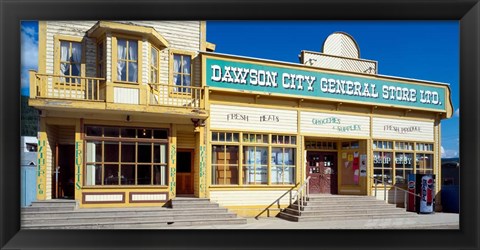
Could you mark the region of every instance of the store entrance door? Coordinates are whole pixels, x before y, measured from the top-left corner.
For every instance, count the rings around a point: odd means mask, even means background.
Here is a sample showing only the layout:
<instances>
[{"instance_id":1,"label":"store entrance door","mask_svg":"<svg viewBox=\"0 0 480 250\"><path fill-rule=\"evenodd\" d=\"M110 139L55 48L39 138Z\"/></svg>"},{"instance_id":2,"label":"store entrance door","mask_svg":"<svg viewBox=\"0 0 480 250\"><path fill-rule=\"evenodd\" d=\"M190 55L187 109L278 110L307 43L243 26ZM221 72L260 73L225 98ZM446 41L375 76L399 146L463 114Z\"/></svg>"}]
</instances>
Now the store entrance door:
<instances>
[{"instance_id":1,"label":"store entrance door","mask_svg":"<svg viewBox=\"0 0 480 250\"><path fill-rule=\"evenodd\" d=\"M193 167L194 159L194 151L190 149L178 149L177 154L176 178L177 180L176 193L179 195L193 195L194 191L193 186L193 177L194 177L193 173L194 165Z\"/></svg>"},{"instance_id":2,"label":"store entrance door","mask_svg":"<svg viewBox=\"0 0 480 250\"><path fill-rule=\"evenodd\" d=\"M74 199L74 195L75 165L75 146L71 145L57 144L56 149L56 166L53 172L52 180L53 182L52 189L52 197L59 199Z\"/></svg>"},{"instance_id":3,"label":"store entrance door","mask_svg":"<svg viewBox=\"0 0 480 250\"><path fill-rule=\"evenodd\" d=\"M312 194L338 194L337 165L337 152L323 152L307 151L307 162L306 169L307 177L310 176L309 187L309 192Z\"/></svg>"}]
</instances>

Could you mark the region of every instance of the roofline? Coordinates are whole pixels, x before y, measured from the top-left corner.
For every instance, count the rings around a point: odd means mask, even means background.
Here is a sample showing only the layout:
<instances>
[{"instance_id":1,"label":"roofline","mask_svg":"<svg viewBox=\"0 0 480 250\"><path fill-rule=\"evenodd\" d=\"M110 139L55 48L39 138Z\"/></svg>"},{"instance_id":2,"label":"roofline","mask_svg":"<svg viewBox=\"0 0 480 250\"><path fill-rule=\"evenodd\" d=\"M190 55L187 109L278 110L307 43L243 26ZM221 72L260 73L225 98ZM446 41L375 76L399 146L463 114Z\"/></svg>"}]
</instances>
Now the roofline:
<instances>
[{"instance_id":1,"label":"roofline","mask_svg":"<svg viewBox=\"0 0 480 250\"><path fill-rule=\"evenodd\" d=\"M388 78L392 79L403 80L413 81L421 83L426 83L445 86L450 86L449 83L438 82L434 81L417 79L413 78L402 77L386 75L378 74L369 74L357 72L344 71L338 70L334 70L326 68L320 68L302 64L283 61L268 59L258 58L246 56L235 55L215 52L198 51L200 54L225 56L238 58L254 60L267 62L284 64L299 67L305 67L311 69L321 69L331 71L343 72L347 73L354 74L371 77L376 76Z\"/></svg>"}]
</instances>

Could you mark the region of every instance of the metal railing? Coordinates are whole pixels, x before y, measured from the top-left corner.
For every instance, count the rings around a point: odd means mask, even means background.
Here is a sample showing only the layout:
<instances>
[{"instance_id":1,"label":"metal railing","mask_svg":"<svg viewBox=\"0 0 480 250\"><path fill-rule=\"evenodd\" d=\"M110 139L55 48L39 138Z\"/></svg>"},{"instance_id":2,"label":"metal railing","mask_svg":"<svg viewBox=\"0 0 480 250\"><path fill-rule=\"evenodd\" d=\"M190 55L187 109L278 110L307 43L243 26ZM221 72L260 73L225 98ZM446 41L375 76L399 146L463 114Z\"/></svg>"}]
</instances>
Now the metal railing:
<instances>
[{"instance_id":1,"label":"metal railing","mask_svg":"<svg viewBox=\"0 0 480 250\"><path fill-rule=\"evenodd\" d=\"M407 208L407 203L406 205L407 199L407 194L409 194L413 195L417 197L422 197L419 195L402 188L392 185L390 186L394 188L394 203L397 204L397 190L403 191L404 195L404 208ZM383 184L384 194L384 201L388 203L387 198L387 184L385 184L385 182L381 180L379 180L372 176L369 176L370 178L374 180L375 185L375 189L374 194L376 198L377 196L377 189L378 183L382 183Z\"/></svg>"},{"instance_id":2,"label":"metal railing","mask_svg":"<svg viewBox=\"0 0 480 250\"><path fill-rule=\"evenodd\" d=\"M34 97L49 98L70 99L94 101L105 101L105 78L70 76L34 73L30 75L30 86L35 90Z\"/></svg>"},{"instance_id":3,"label":"metal railing","mask_svg":"<svg viewBox=\"0 0 480 250\"><path fill-rule=\"evenodd\" d=\"M310 176L308 176L302 185L297 191L294 198L290 197L290 205L292 205L293 201L297 200L297 208L300 215L300 213L301 209L304 205L307 200L308 200L309 196L309 184Z\"/></svg>"},{"instance_id":4,"label":"metal railing","mask_svg":"<svg viewBox=\"0 0 480 250\"><path fill-rule=\"evenodd\" d=\"M292 194L296 187L298 187L300 183L297 183L295 187L293 187L286 192L274 201L255 217L256 218L260 217L263 213L267 211L268 212L271 207L276 204L279 209L280 207L280 202L288 193L289 197L289 206L291 206L295 201L296 198L297 200L297 205L299 213L301 209L301 208L308 199L309 195L309 185L310 175L304 182L295 195Z\"/></svg>"},{"instance_id":5,"label":"metal railing","mask_svg":"<svg viewBox=\"0 0 480 250\"><path fill-rule=\"evenodd\" d=\"M175 107L181 107L197 109L203 108L202 101L204 94L204 88L200 87L192 86L181 86L169 84L155 84L149 83L150 89L150 95L151 96L147 97L151 99L146 102L150 105L170 106Z\"/></svg>"}]
</instances>

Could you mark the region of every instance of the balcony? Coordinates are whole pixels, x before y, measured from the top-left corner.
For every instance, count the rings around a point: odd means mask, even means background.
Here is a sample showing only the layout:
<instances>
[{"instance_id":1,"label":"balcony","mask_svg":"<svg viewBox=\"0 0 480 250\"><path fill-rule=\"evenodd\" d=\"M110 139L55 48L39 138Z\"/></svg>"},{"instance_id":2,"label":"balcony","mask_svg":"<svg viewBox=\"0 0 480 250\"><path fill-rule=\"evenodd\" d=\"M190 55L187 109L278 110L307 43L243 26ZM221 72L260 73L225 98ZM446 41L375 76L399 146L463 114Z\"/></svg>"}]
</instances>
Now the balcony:
<instances>
[{"instance_id":1,"label":"balcony","mask_svg":"<svg viewBox=\"0 0 480 250\"><path fill-rule=\"evenodd\" d=\"M205 99L206 92L204 87L186 86L180 86L169 84L139 84L117 83L107 82L105 78L67 76L48 74L42 74L34 71L30 71L30 105L40 109L44 108L46 109L51 108L56 109L70 107L68 108L125 111L137 111L149 113L163 113L188 115L194 117L206 117L205 106Z\"/></svg>"}]
</instances>

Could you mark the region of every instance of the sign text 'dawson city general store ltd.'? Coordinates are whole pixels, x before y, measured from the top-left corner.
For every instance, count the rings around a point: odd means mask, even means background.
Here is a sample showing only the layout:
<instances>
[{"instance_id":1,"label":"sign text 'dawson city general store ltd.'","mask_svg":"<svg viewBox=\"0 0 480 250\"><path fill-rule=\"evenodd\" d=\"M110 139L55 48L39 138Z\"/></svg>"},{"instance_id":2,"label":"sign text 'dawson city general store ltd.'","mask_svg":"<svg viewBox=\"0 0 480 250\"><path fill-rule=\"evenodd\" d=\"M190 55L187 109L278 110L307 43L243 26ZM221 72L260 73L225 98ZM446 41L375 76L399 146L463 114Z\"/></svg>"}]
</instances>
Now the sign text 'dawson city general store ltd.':
<instances>
[{"instance_id":1,"label":"sign text 'dawson city general store ltd.'","mask_svg":"<svg viewBox=\"0 0 480 250\"><path fill-rule=\"evenodd\" d=\"M206 82L207 86L241 90L254 91L330 99L378 104L413 107L424 109L445 110L445 87L437 86L420 85L388 79L376 79L367 77L338 74L292 68L279 67L249 62L232 61L224 59L215 59L206 57Z\"/></svg>"}]
</instances>

